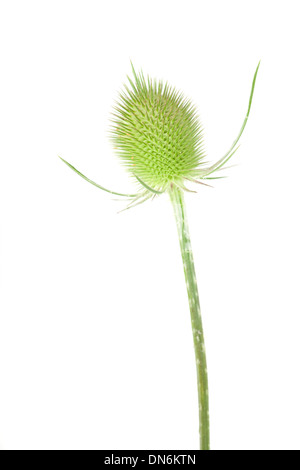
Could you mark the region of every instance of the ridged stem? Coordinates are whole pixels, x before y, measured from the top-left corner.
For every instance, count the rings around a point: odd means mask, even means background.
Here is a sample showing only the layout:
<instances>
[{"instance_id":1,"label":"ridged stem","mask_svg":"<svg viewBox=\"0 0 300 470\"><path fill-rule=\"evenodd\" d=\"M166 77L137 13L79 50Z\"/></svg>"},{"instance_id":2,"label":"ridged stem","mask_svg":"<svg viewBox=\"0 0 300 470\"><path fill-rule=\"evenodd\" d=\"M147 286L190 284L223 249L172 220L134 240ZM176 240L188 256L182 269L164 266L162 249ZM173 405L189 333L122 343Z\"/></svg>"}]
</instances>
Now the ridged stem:
<instances>
[{"instance_id":1,"label":"ridged stem","mask_svg":"<svg viewBox=\"0 0 300 470\"><path fill-rule=\"evenodd\" d=\"M206 355L205 348L199 298L193 256L184 199L183 191L175 185L172 185L169 192L174 211L179 238L189 303L191 318L196 363L198 394L199 418L200 450L210 450L209 414L209 407L208 384Z\"/></svg>"}]
</instances>

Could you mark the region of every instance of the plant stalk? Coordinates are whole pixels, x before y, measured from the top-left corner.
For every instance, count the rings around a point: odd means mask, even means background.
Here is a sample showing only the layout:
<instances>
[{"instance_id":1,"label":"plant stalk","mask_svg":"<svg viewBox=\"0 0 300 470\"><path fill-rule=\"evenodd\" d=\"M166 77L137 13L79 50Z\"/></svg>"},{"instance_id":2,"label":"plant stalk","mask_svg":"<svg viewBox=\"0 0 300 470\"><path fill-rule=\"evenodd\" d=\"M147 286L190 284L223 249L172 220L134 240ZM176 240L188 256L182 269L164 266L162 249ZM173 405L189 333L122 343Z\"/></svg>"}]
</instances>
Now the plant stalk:
<instances>
[{"instance_id":1,"label":"plant stalk","mask_svg":"<svg viewBox=\"0 0 300 470\"><path fill-rule=\"evenodd\" d=\"M183 191L172 183L169 193L173 207L175 216L178 233L185 277L188 297L191 317L192 329L196 362L198 395L199 418L200 450L210 450L209 412L208 378L207 373L207 365L204 338L200 307L199 297L190 238L184 198Z\"/></svg>"}]
</instances>

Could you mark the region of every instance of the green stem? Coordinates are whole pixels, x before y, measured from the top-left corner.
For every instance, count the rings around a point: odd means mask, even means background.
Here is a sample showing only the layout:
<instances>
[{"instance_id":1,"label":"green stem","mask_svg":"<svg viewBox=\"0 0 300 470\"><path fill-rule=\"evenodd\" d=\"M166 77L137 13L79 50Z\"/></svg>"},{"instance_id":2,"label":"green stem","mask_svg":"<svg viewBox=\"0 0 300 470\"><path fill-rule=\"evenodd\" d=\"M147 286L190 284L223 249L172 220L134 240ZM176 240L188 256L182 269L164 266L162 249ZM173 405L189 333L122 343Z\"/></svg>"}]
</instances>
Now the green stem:
<instances>
[{"instance_id":1,"label":"green stem","mask_svg":"<svg viewBox=\"0 0 300 470\"><path fill-rule=\"evenodd\" d=\"M190 310L196 362L198 394L199 416L200 450L210 450L209 418L209 404L208 387L207 366L203 330L197 284L190 238L187 218L183 194L181 189L172 184L169 192L174 211L177 226L186 283Z\"/></svg>"}]
</instances>

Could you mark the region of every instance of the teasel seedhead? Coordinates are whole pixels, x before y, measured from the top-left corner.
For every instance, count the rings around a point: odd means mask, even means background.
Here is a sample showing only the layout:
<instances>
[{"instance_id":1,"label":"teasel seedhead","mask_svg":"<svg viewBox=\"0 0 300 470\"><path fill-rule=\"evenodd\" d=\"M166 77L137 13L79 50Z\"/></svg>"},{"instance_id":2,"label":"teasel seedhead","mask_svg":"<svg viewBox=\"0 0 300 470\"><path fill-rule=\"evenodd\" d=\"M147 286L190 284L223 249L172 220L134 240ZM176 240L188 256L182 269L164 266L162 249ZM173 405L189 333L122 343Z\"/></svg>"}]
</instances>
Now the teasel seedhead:
<instances>
[{"instance_id":1,"label":"teasel seedhead","mask_svg":"<svg viewBox=\"0 0 300 470\"><path fill-rule=\"evenodd\" d=\"M134 194L125 194L109 190L99 185L85 176L66 161L62 159L67 165L90 183L109 193L127 198L130 202L127 209L169 190L175 185L186 191L191 191L186 186L186 181L208 185L207 180L222 178L213 174L222 169L238 148L237 144L246 125L250 111L259 63L254 75L247 112L238 136L224 156L211 166L204 161L205 156L203 146L203 130L195 106L180 92L166 83L149 78L145 78L143 72L137 73L132 65L133 78L127 77L129 83L125 85L114 108L110 136L114 147L121 161L138 185L138 192Z\"/></svg>"},{"instance_id":2,"label":"teasel seedhead","mask_svg":"<svg viewBox=\"0 0 300 470\"><path fill-rule=\"evenodd\" d=\"M196 176L204 156L203 147L203 134L196 109L192 103L176 90L163 82L145 78L141 71L138 75L132 66L134 81L128 77L130 86L124 85L124 91L119 94L119 101L116 105L111 133L113 142L121 161L133 176L137 177L153 189L164 193L171 183L182 185L184 178L192 178Z\"/></svg>"}]
</instances>

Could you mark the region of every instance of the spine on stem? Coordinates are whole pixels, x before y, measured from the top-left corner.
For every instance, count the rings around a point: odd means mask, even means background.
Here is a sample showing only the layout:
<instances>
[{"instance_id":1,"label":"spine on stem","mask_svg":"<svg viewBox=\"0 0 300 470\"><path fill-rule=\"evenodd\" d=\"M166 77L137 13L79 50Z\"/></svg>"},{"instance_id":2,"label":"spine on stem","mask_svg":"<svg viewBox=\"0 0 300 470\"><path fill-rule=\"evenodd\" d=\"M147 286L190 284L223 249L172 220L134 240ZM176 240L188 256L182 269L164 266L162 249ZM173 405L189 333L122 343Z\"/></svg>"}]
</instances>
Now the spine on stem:
<instances>
[{"instance_id":1,"label":"spine on stem","mask_svg":"<svg viewBox=\"0 0 300 470\"><path fill-rule=\"evenodd\" d=\"M198 290L195 271L194 263L184 199L183 191L172 183L169 192L171 201L173 206L178 233L186 284L190 311L196 363L198 395L199 417L200 450L210 450L209 414L209 403L208 386L207 365L204 338Z\"/></svg>"}]
</instances>

